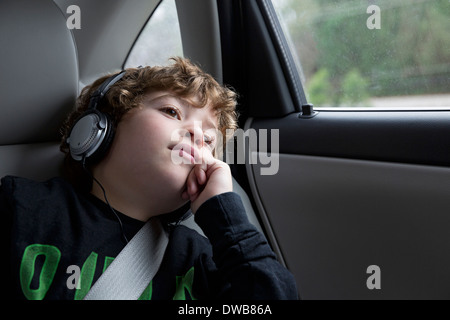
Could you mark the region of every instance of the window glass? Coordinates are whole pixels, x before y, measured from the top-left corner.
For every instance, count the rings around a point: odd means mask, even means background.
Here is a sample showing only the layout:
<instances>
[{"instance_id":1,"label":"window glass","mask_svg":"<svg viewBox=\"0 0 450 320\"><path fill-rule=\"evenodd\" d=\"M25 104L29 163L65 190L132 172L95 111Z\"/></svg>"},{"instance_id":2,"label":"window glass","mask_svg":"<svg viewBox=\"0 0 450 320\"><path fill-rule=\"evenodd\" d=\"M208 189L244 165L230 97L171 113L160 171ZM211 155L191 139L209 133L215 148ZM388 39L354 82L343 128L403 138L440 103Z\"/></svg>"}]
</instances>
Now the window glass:
<instances>
[{"instance_id":1,"label":"window glass","mask_svg":"<svg viewBox=\"0 0 450 320\"><path fill-rule=\"evenodd\" d=\"M174 0L163 0L158 6L141 33L138 39L132 49L124 67L135 67L141 65L145 66L162 65L167 65L171 56L183 56L181 36L176 7Z\"/></svg>"},{"instance_id":2,"label":"window glass","mask_svg":"<svg viewBox=\"0 0 450 320\"><path fill-rule=\"evenodd\" d=\"M448 33L450 29L450 2L446 0L306 0L272 0L287 38L290 38L291 50L297 59L300 74L309 102L318 107L346 107L416 109L450 109L450 37Z\"/></svg>"}]
</instances>

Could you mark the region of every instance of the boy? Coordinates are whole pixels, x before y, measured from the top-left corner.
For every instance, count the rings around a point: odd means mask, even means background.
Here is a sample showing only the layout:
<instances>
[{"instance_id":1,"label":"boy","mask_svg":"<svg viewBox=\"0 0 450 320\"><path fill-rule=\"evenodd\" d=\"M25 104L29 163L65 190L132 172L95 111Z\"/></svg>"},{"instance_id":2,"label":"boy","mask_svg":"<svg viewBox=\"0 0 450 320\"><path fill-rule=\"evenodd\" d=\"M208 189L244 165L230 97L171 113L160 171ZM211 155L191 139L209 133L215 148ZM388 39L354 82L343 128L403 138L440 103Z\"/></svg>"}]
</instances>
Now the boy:
<instances>
[{"instance_id":1,"label":"boy","mask_svg":"<svg viewBox=\"0 0 450 320\"><path fill-rule=\"evenodd\" d=\"M158 217L165 225L169 234L169 242L160 268L139 299L297 299L297 293L293 276L278 263L264 238L248 221L240 197L232 191L232 179L228 165L213 157L215 140L228 129L236 129L235 94L215 81L187 59L174 58L174 63L165 67L129 69L113 79L104 97L96 97L111 77L102 77L82 91L77 101L77 106L63 126L61 149L66 155L65 161L68 181L58 177L42 183L15 177L3 177L0 192L0 211L8 217L11 228L11 264L10 285L16 299L83 299L91 287L126 244L148 219ZM88 149L78 150L76 127L85 126L84 122L99 116L95 127L109 127L105 138L91 156ZM176 222L189 205L197 221L208 239ZM68 266L79 266L81 273L77 290L69 285ZM97 135L88 139L95 142ZM184 161L174 161L178 157Z\"/></svg>"}]
</instances>

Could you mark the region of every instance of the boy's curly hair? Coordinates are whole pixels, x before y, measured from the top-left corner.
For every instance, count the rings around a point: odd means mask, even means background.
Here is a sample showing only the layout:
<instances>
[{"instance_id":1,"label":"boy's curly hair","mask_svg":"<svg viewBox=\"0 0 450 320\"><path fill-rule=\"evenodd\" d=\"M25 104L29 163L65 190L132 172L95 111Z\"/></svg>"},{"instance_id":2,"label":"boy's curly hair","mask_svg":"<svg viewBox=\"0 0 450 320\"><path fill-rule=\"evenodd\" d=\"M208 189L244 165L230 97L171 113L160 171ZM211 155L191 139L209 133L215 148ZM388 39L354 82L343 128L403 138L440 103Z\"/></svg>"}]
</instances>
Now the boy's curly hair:
<instances>
[{"instance_id":1,"label":"boy's curly hair","mask_svg":"<svg viewBox=\"0 0 450 320\"><path fill-rule=\"evenodd\" d=\"M123 116L128 111L139 106L145 95L151 92L161 90L168 91L184 98L198 97L200 102L199 108L210 104L217 116L219 130L225 138L227 129L237 130L237 119L236 104L237 94L230 88L221 85L210 75L206 73L188 59L179 57L173 57L174 63L164 66L160 66L126 69L125 73L121 80L112 85L97 109L109 115L112 121L113 128L115 129ZM92 93L111 75L105 75L96 80L90 85L84 87L76 101L75 109L67 116L60 130L62 136L60 149L65 155L64 168L68 179L77 187L89 192L92 185L92 177L88 176L82 167L81 163L72 159L68 145L66 141L75 122L87 110Z\"/></svg>"}]
</instances>

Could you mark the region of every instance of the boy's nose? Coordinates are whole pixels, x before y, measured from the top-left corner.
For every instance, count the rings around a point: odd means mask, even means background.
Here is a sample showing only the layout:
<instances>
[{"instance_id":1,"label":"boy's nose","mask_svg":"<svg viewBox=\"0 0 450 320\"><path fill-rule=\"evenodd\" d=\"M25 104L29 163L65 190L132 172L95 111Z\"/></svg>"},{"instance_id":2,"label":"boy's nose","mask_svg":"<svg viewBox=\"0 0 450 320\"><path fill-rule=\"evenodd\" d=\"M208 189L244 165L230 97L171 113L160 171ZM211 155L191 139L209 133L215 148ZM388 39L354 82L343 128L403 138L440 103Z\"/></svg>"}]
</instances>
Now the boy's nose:
<instances>
[{"instance_id":1,"label":"boy's nose","mask_svg":"<svg viewBox=\"0 0 450 320\"><path fill-rule=\"evenodd\" d=\"M193 144L200 148L203 147L204 139L204 137L202 129L198 126L192 126L192 127L188 129L186 133L186 137L190 139Z\"/></svg>"}]
</instances>

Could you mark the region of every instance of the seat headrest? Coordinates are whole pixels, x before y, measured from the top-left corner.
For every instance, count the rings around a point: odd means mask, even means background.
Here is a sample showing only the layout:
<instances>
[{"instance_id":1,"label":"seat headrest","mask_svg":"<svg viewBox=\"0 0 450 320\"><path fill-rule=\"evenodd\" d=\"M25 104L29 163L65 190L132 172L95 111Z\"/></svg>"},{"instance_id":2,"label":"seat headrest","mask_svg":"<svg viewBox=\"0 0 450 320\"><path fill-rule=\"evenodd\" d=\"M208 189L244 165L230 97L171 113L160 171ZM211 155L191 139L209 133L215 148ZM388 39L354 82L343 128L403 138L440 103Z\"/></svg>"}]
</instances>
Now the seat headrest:
<instances>
[{"instance_id":1,"label":"seat headrest","mask_svg":"<svg viewBox=\"0 0 450 320\"><path fill-rule=\"evenodd\" d=\"M66 18L63 13L52 0L2 0L0 6L0 139L0 145L28 143L48 141L55 141L59 139L58 129L66 115L73 106L78 92L78 67L76 47L71 32L66 25Z\"/></svg>"}]
</instances>

